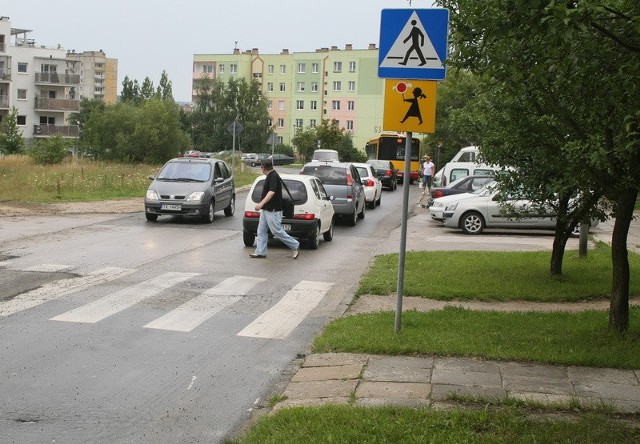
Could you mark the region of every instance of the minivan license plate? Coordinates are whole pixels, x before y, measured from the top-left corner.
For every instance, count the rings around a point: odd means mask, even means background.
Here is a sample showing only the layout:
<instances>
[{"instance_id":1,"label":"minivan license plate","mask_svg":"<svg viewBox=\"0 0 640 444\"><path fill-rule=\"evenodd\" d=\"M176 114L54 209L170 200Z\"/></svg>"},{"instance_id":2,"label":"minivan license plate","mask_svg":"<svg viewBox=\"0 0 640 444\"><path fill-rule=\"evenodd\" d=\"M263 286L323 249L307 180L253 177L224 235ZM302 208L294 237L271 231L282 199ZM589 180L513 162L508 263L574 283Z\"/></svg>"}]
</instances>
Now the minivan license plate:
<instances>
[{"instance_id":1,"label":"minivan license plate","mask_svg":"<svg viewBox=\"0 0 640 444\"><path fill-rule=\"evenodd\" d=\"M286 231L290 231L291 229L291 225L289 224L282 224L283 229Z\"/></svg>"},{"instance_id":2,"label":"minivan license plate","mask_svg":"<svg viewBox=\"0 0 640 444\"><path fill-rule=\"evenodd\" d=\"M161 207L162 210L181 211L181 205L169 204L163 204Z\"/></svg>"}]
</instances>

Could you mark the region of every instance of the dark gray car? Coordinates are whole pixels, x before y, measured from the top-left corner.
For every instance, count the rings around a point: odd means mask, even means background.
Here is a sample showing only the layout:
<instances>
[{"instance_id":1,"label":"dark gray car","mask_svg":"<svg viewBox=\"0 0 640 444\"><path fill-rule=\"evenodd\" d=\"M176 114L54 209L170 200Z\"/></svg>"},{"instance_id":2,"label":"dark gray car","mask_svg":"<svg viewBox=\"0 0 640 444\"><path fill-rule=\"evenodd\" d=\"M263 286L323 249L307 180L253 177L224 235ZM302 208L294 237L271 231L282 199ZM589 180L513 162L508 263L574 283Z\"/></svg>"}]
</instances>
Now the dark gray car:
<instances>
[{"instance_id":1,"label":"dark gray car","mask_svg":"<svg viewBox=\"0 0 640 444\"><path fill-rule=\"evenodd\" d=\"M147 191L145 198L145 214L148 221L156 221L159 215L197 216L209 223L213 222L215 212L223 210L226 216L232 216L235 211L235 187L232 169L224 161L212 158L193 158L186 157L169 160L162 168L157 176L149 176L153 181Z\"/></svg>"},{"instance_id":2,"label":"dark gray car","mask_svg":"<svg viewBox=\"0 0 640 444\"><path fill-rule=\"evenodd\" d=\"M356 168L351 163L329 162L311 162L304 165L300 173L318 177L323 184L328 194L332 197L332 201L335 213L338 216L344 217L348 224L352 226L356 225L357 219L364 219L366 206L364 190L361 179Z\"/></svg>"}]
</instances>

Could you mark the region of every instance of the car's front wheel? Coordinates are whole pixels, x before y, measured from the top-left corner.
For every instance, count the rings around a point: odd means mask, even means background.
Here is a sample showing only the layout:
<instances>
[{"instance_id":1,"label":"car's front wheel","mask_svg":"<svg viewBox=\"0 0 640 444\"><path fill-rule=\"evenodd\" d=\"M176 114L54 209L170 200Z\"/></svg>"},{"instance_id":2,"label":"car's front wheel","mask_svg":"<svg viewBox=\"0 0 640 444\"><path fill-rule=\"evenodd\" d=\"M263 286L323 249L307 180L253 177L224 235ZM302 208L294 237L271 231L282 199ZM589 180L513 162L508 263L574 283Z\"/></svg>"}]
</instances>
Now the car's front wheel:
<instances>
[{"instance_id":1,"label":"car's front wheel","mask_svg":"<svg viewBox=\"0 0 640 444\"><path fill-rule=\"evenodd\" d=\"M481 214L474 211L475 212L470 212L463 215L460 221L460 226L462 230L465 234L481 234L485 227L485 222Z\"/></svg>"},{"instance_id":2,"label":"car's front wheel","mask_svg":"<svg viewBox=\"0 0 640 444\"><path fill-rule=\"evenodd\" d=\"M214 205L213 201L211 201L208 206L208 210L206 214L203 214L202 217L203 221L207 223L212 223L214 220Z\"/></svg>"},{"instance_id":3,"label":"car's front wheel","mask_svg":"<svg viewBox=\"0 0 640 444\"><path fill-rule=\"evenodd\" d=\"M224 212L225 216L229 217L234 215L235 211L235 196L234 194L231 198L229 205L224 209Z\"/></svg>"},{"instance_id":4,"label":"car's front wheel","mask_svg":"<svg viewBox=\"0 0 640 444\"><path fill-rule=\"evenodd\" d=\"M145 213L145 214L147 221L153 222L157 221L159 215L150 213Z\"/></svg>"},{"instance_id":5,"label":"car's front wheel","mask_svg":"<svg viewBox=\"0 0 640 444\"><path fill-rule=\"evenodd\" d=\"M254 235L251 233L244 231L243 234L243 239L244 245L248 247L252 247L254 244L255 239L255 235Z\"/></svg>"}]
</instances>

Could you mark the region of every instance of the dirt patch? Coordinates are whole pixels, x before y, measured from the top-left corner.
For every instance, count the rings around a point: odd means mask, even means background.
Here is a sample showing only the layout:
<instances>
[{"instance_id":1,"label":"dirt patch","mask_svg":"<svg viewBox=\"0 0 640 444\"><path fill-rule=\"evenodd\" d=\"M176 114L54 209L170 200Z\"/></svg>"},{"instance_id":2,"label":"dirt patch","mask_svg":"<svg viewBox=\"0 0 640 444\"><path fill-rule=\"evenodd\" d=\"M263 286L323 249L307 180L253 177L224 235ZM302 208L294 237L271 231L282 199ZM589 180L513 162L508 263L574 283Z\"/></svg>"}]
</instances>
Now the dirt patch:
<instances>
[{"instance_id":1,"label":"dirt patch","mask_svg":"<svg viewBox=\"0 0 640 444\"><path fill-rule=\"evenodd\" d=\"M403 297L402 304L402 310L407 311L411 310L422 311L439 310L449 306L456 307L462 307L467 309L485 311L522 312L538 311L543 312L559 311L574 312L593 310L609 310L609 300L568 303L550 303L519 301L497 302L465 301L442 301L418 297ZM397 295L380 296L374 295L361 295L347 310L345 315L349 315L385 311L396 311L397 305ZM630 305L639 305L640 301L630 301Z\"/></svg>"},{"instance_id":2,"label":"dirt patch","mask_svg":"<svg viewBox=\"0 0 640 444\"><path fill-rule=\"evenodd\" d=\"M134 199L114 200L87 202L54 203L42 204L36 203L14 202L0 202L0 217L12 217L34 215L52 215L75 214L104 214L127 213L140 212L144 210L144 203L142 198L132 198Z\"/></svg>"}]
</instances>

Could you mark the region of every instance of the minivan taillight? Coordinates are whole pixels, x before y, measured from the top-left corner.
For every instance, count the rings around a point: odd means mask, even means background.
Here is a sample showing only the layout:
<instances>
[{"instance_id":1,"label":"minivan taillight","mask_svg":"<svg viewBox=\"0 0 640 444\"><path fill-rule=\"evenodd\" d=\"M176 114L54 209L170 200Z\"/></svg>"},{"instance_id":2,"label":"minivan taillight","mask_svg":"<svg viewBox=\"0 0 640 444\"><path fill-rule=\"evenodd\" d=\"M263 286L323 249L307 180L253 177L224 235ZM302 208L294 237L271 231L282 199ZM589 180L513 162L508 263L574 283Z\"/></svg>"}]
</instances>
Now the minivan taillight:
<instances>
[{"instance_id":1,"label":"minivan taillight","mask_svg":"<svg viewBox=\"0 0 640 444\"><path fill-rule=\"evenodd\" d=\"M386 170L385 172L385 176L392 176L392 171L390 170Z\"/></svg>"},{"instance_id":2,"label":"minivan taillight","mask_svg":"<svg viewBox=\"0 0 640 444\"><path fill-rule=\"evenodd\" d=\"M353 180L350 174L348 173L346 178L347 182L347 186L351 186L353 184Z\"/></svg>"},{"instance_id":3,"label":"minivan taillight","mask_svg":"<svg viewBox=\"0 0 640 444\"><path fill-rule=\"evenodd\" d=\"M256 211L246 211L245 210L244 215L246 218L259 218L260 216L260 212Z\"/></svg>"}]
</instances>

